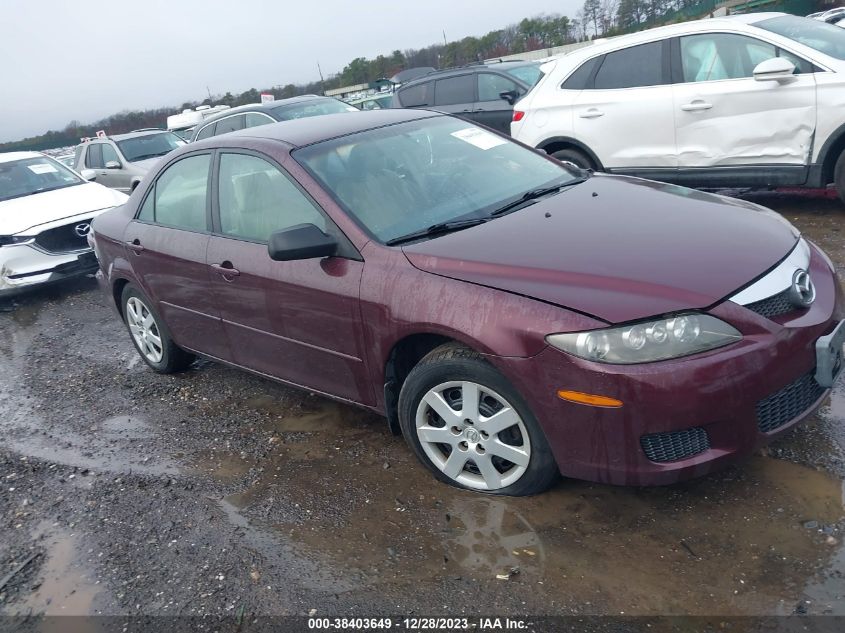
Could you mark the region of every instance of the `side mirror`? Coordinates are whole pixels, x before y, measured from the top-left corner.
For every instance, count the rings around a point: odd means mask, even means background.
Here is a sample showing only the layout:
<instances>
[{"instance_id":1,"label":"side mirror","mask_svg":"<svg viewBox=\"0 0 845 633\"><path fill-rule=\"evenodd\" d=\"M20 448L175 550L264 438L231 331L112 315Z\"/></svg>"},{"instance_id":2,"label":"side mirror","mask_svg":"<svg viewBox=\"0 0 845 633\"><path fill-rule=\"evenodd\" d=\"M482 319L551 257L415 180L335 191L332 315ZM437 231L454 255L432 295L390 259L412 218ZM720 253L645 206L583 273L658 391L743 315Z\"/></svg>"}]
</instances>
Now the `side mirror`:
<instances>
[{"instance_id":1,"label":"side mirror","mask_svg":"<svg viewBox=\"0 0 845 633\"><path fill-rule=\"evenodd\" d=\"M83 169L78 173L87 181L95 181L97 173L95 170L89 169Z\"/></svg>"},{"instance_id":2,"label":"side mirror","mask_svg":"<svg viewBox=\"0 0 845 633\"><path fill-rule=\"evenodd\" d=\"M117 161L107 161L105 164L105 168L108 169L119 169L121 168L121 164Z\"/></svg>"},{"instance_id":3,"label":"side mirror","mask_svg":"<svg viewBox=\"0 0 845 633\"><path fill-rule=\"evenodd\" d=\"M753 76L756 81L767 81L774 80L780 82L791 81L794 77L795 66L788 60L782 57L775 57L764 61L757 65L753 71Z\"/></svg>"},{"instance_id":4,"label":"side mirror","mask_svg":"<svg viewBox=\"0 0 845 633\"><path fill-rule=\"evenodd\" d=\"M507 101L510 105L514 105L517 100L520 96L518 90L507 90L509 91L504 91L499 94L500 98Z\"/></svg>"},{"instance_id":5,"label":"side mirror","mask_svg":"<svg viewBox=\"0 0 845 633\"><path fill-rule=\"evenodd\" d=\"M338 243L334 238L326 234L314 224L307 223L298 225L272 234L268 244L268 251L271 259L277 261L288 261L327 257L335 255L338 249Z\"/></svg>"}]
</instances>

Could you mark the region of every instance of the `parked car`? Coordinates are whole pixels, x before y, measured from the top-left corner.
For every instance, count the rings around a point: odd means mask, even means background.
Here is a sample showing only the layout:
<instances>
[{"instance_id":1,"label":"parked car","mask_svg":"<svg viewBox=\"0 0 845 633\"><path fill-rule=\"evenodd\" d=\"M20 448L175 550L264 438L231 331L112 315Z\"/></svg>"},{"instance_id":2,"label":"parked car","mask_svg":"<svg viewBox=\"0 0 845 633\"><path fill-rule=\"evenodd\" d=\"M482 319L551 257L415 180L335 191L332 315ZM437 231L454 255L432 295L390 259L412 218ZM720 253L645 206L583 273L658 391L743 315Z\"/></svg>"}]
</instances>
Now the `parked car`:
<instances>
[{"instance_id":1,"label":"parked car","mask_svg":"<svg viewBox=\"0 0 845 633\"><path fill-rule=\"evenodd\" d=\"M196 127L192 139L195 141L230 132L286 120L311 117L344 112L355 112L357 109L334 98L311 95L304 95L299 97L243 106L231 109L208 119L205 123Z\"/></svg>"},{"instance_id":2,"label":"parked car","mask_svg":"<svg viewBox=\"0 0 845 633\"><path fill-rule=\"evenodd\" d=\"M75 153L75 167L88 181L94 181L127 194L132 192L153 164L162 156L187 143L182 138L172 132L155 129L146 129L123 134L89 139L78 146Z\"/></svg>"},{"instance_id":3,"label":"parked car","mask_svg":"<svg viewBox=\"0 0 845 633\"><path fill-rule=\"evenodd\" d=\"M539 62L513 62L475 64L451 70L432 73L405 84L398 89L392 101L392 108L429 108L463 117L508 134L513 114L513 104L530 90L541 75Z\"/></svg>"},{"instance_id":4,"label":"parked car","mask_svg":"<svg viewBox=\"0 0 845 633\"><path fill-rule=\"evenodd\" d=\"M55 159L66 167L73 169L75 164L75 154L71 153L59 155L54 157Z\"/></svg>"},{"instance_id":5,"label":"parked car","mask_svg":"<svg viewBox=\"0 0 845 633\"><path fill-rule=\"evenodd\" d=\"M583 167L702 187L762 187L791 186L822 187L832 182L845 200L845 113L839 105L845 97L845 34L842 29L816 20L777 13L759 13L681 23L616 38L572 52L545 66L546 74L515 110L512 133L516 139Z\"/></svg>"},{"instance_id":6,"label":"parked car","mask_svg":"<svg viewBox=\"0 0 845 633\"><path fill-rule=\"evenodd\" d=\"M378 93L351 100L346 103L360 110L368 110L390 108L393 97L393 92L388 93Z\"/></svg>"},{"instance_id":7,"label":"parked car","mask_svg":"<svg viewBox=\"0 0 845 633\"><path fill-rule=\"evenodd\" d=\"M513 495L539 492L558 475L622 484L657 484L702 475L748 454L805 418L824 400L842 368L843 296L831 261L784 219L758 205L650 181L583 172L463 120L426 111L389 109L281 123L210 139L179 149L159 164L125 206L99 216L93 226L102 287L125 321L138 352L153 370L164 373L183 369L201 355L384 414L439 479L464 488Z\"/></svg>"},{"instance_id":8,"label":"parked car","mask_svg":"<svg viewBox=\"0 0 845 633\"><path fill-rule=\"evenodd\" d=\"M38 152L0 153L0 297L7 297L39 284L62 280L73 276L95 272L97 263L87 239L92 219L104 211L124 203L127 196L94 183L89 183L57 161Z\"/></svg>"}]
</instances>

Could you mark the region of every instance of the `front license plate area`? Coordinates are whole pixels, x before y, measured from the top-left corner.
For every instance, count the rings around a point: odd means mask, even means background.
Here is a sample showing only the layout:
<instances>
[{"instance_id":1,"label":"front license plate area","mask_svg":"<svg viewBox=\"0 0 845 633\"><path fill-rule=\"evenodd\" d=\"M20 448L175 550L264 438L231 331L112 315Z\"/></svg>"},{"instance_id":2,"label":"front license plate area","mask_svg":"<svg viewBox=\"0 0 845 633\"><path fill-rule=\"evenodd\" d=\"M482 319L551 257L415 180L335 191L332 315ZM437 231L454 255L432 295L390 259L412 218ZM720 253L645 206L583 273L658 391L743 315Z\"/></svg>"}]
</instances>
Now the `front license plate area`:
<instances>
[{"instance_id":1,"label":"front license plate area","mask_svg":"<svg viewBox=\"0 0 845 633\"><path fill-rule=\"evenodd\" d=\"M815 378L819 385L825 388L831 388L843 369L843 344L845 344L845 321L841 321L831 333L816 340L816 371Z\"/></svg>"}]
</instances>

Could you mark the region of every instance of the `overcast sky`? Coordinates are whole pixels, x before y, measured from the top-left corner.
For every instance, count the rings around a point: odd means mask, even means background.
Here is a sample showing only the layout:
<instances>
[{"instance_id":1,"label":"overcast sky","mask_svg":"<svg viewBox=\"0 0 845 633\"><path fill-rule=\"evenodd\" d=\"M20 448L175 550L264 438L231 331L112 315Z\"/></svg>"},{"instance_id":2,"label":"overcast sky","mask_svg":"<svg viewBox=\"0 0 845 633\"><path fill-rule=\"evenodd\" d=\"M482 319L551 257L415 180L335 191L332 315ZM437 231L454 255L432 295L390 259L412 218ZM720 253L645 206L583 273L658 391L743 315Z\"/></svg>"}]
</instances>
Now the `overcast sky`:
<instances>
[{"instance_id":1,"label":"overcast sky","mask_svg":"<svg viewBox=\"0 0 845 633\"><path fill-rule=\"evenodd\" d=\"M326 76L337 72L355 56L371 57L398 49L419 48L442 40L444 30L449 41L484 33L531 16L554 13L573 15L582 2L575 0L302 0L295 2L263 0L0 0L0 95L0 143L64 127L71 120L88 123L118 111L171 106L207 97L206 86L215 94L310 81L318 77L317 60Z\"/></svg>"}]
</instances>

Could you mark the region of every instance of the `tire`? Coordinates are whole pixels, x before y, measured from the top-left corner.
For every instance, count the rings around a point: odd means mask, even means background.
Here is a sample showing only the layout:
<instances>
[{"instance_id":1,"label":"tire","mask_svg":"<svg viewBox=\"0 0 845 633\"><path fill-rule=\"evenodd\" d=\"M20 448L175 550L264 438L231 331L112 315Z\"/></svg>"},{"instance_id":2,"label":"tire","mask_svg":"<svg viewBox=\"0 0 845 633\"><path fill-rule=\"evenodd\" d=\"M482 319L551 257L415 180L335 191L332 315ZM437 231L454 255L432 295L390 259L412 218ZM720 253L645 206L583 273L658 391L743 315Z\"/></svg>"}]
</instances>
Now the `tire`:
<instances>
[{"instance_id":1,"label":"tire","mask_svg":"<svg viewBox=\"0 0 845 633\"><path fill-rule=\"evenodd\" d=\"M156 372L166 374L181 371L188 368L196 357L176 346L164 322L152 306L152 302L135 286L129 284L124 288L121 298L121 311L132 341L142 360Z\"/></svg>"},{"instance_id":2,"label":"tire","mask_svg":"<svg viewBox=\"0 0 845 633\"><path fill-rule=\"evenodd\" d=\"M838 195L841 201L845 203L845 151L843 151L837 160L834 167L834 184Z\"/></svg>"},{"instance_id":3,"label":"tire","mask_svg":"<svg viewBox=\"0 0 845 633\"><path fill-rule=\"evenodd\" d=\"M409 374L401 389L398 406L400 424L404 437L418 458L442 481L456 487L490 494L519 496L535 494L547 489L560 474L539 423L515 388L479 354L459 344L449 343L435 349L422 359ZM463 405L466 395L479 403L464 413ZM490 422L499 414L504 414L498 420L502 427L495 426Z\"/></svg>"},{"instance_id":4,"label":"tire","mask_svg":"<svg viewBox=\"0 0 845 633\"><path fill-rule=\"evenodd\" d=\"M551 153L551 156L562 162L568 162L572 163L579 168L585 170L595 170L596 167L587 155L581 151L576 149L564 149Z\"/></svg>"}]
</instances>

